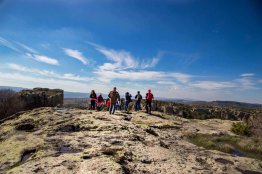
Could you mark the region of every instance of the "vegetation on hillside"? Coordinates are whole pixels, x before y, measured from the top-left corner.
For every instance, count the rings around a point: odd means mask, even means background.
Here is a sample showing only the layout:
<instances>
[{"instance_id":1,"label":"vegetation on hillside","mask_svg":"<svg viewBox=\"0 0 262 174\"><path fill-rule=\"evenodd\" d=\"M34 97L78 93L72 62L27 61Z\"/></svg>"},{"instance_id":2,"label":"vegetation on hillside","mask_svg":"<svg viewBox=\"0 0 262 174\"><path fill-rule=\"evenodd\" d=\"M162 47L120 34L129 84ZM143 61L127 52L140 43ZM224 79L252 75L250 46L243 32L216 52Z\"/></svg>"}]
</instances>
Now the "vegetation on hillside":
<instances>
[{"instance_id":1,"label":"vegetation on hillside","mask_svg":"<svg viewBox=\"0 0 262 174\"><path fill-rule=\"evenodd\" d=\"M18 112L23 110L24 108L24 104L22 100L21 100L19 96L15 91L8 89L1 89L0 92L0 120L5 118Z\"/></svg>"},{"instance_id":2,"label":"vegetation on hillside","mask_svg":"<svg viewBox=\"0 0 262 174\"><path fill-rule=\"evenodd\" d=\"M220 135L222 136L216 135L208 135L198 134L196 135L192 135L187 138L188 141L198 146L200 146L210 150L216 150L238 156L244 156L257 159L262 160L262 138L252 137L233 136L227 135Z\"/></svg>"}]
</instances>

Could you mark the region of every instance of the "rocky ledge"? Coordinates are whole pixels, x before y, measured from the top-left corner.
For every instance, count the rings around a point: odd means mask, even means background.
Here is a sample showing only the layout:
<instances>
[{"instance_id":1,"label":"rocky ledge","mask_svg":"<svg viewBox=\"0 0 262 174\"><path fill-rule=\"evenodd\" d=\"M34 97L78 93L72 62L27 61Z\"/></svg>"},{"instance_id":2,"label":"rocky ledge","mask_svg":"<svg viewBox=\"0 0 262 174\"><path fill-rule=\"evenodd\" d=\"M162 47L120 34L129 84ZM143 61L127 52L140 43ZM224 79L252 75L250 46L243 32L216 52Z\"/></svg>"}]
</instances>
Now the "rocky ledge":
<instances>
[{"instance_id":1,"label":"rocky ledge","mask_svg":"<svg viewBox=\"0 0 262 174\"><path fill-rule=\"evenodd\" d=\"M118 111L115 115L110 115L106 112L100 112L75 109L47 108L40 108L22 113L15 118L1 123L0 132L0 173L71 173L79 174L84 173L109 173L124 174L135 173L162 174L181 173L260 173L262 170L262 161L245 157L241 157L212 150L207 150L189 143L184 137L193 134L234 135L230 131L231 123L234 121L213 119L207 120L190 120L174 116L171 116L156 112L150 116L142 112L129 114Z\"/></svg>"},{"instance_id":2,"label":"rocky ledge","mask_svg":"<svg viewBox=\"0 0 262 174\"><path fill-rule=\"evenodd\" d=\"M20 92L18 94L23 101L26 109L31 109L39 107L47 107L62 106L63 104L63 99L64 97L63 90L59 89L38 88L37 88L35 88L31 90L23 90Z\"/></svg>"}]
</instances>

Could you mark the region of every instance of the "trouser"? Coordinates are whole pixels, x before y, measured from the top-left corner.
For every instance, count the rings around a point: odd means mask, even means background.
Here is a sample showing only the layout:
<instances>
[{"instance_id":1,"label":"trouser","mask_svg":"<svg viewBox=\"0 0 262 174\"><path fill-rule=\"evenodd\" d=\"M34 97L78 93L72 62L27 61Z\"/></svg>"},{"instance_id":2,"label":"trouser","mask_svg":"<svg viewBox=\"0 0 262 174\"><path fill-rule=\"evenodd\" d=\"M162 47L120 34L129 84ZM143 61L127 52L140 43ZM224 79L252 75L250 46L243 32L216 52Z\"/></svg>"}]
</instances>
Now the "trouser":
<instances>
[{"instance_id":1,"label":"trouser","mask_svg":"<svg viewBox=\"0 0 262 174\"><path fill-rule=\"evenodd\" d=\"M129 103L131 102L127 101L125 103L125 110L127 111L129 107Z\"/></svg>"},{"instance_id":2,"label":"trouser","mask_svg":"<svg viewBox=\"0 0 262 174\"><path fill-rule=\"evenodd\" d=\"M98 102L97 105L97 110L100 111L101 111L102 107L103 102L102 104L102 102Z\"/></svg>"},{"instance_id":3,"label":"trouser","mask_svg":"<svg viewBox=\"0 0 262 174\"><path fill-rule=\"evenodd\" d=\"M114 114L116 107L116 103L111 103L110 105L109 112L110 114Z\"/></svg>"},{"instance_id":4,"label":"trouser","mask_svg":"<svg viewBox=\"0 0 262 174\"><path fill-rule=\"evenodd\" d=\"M91 100L91 110L94 109L95 109L96 103L96 101L95 100Z\"/></svg>"},{"instance_id":5,"label":"trouser","mask_svg":"<svg viewBox=\"0 0 262 174\"><path fill-rule=\"evenodd\" d=\"M152 109L152 101L146 100L146 112L150 114Z\"/></svg>"},{"instance_id":6,"label":"trouser","mask_svg":"<svg viewBox=\"0 0 262 174\"><path fill-rule=\"evenodd\" d=\"M135 110L137 111L141 110L141 101L139 100L137 100L135 104Z\"/></svg>"}]
</instances>

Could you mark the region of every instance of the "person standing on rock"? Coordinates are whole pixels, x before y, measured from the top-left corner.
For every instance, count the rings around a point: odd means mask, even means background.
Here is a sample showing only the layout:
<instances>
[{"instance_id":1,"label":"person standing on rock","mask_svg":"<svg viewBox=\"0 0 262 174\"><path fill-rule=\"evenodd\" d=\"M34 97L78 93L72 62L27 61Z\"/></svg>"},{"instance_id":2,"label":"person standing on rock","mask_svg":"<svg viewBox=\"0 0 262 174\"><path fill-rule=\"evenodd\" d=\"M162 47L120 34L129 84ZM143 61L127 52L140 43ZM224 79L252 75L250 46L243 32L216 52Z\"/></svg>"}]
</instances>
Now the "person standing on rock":
<instances>
[{"instance_id":1,"label":"person standing on rock","mask_svg":"<svg viewBox=\"0 0 262 174\"><path fill-rule=\"evenodd\" d=\"M110 105L110 99L108 98L107 97L106 102L107 111L109 111Z\"/></svg>"},{"instance_id":2,"label":"person standing on rock","mask_svg":"<svg viewBox=\"0 0 262 174\"><path fill-rule=\"evenodd\" d=\"M110 105L109 112L110 114L114 114L116 108L116 104L119 100L120 102L120 96L118 92L116 90L116 86L115 88L114 86L113 91L110 92L108 96L110 99Z\"/></svg>"},{"instance_id":3,"label":"person standing on rock","mask_svg":"<svg viewBox=\"0 0 262 174\"><path fill-rule=\"evenodd\" d=\"M152 94L150 89L149 89L147 94L146 92L146 112L149 114L151 114L152 108L152 101L154 98L153 94Z\"/></svg>"},{"instance_id":4,"label":"person standing on rock","mask_svg":"<svg viewBox=\"0 0 262 174\"><path fill-rule=\"evenodd\" d=\"M97 110L100 111L101 111L104 100L102 96L102 94L100 94L97 99Z\"/></svg>"},{"instance_id":5,"label":"person standing on rock","mask_svg":"<svg viewBox=\"0 0 262 174\"><path fill-rule=\"evenodd\" d=\"M129 104L132 100L131 101L132 95L128 92L126 92L125 99L126 99L125 102L125 110L128 111L129 105Z\"/></svg>"},{"instance_id":6,"label":"person standing on rock","mask_svg":"<svg viewBox=\"0 0 262 174\"><path fill-rule=\"evenodd\" d=\"M91 105L90 109L93 110L95 110L96 106L97 96L94 90L92 90L90 95Z\"/></svg>"},{"instance_id":7,"label":"person standing on rock","mask_svg":"<svg viewBox=\"0 0 262 174\"><path fill-rule=\"evenodd\" d=\"M135 106L135 111L137 111L141 110L141 106L142 94L141 96L140 91L138 91L136 96L135 97L136 101Z\"/></svg>"}]
</instances>

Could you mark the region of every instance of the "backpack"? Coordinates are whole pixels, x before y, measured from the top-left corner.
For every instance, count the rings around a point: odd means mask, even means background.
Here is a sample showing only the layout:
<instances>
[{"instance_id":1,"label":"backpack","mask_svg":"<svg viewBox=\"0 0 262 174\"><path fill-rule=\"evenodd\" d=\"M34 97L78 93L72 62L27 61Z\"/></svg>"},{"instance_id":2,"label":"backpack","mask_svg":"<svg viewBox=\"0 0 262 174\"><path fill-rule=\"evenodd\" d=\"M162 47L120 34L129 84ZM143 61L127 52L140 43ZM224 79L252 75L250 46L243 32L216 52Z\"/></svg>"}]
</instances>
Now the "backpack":
<instances>
[{"instance_id":1,"label":"backpack","mask_svg":"<svg viewBox=\"0 0 262 174\"><path fill-rule=\"evenodd\" d=\"M142 95L141 94L137 94L137 100L142 100Z\"/></svg>"},{"instance_id":2,"label":"backpack","mask_svg":"<svg viewBox=\"0 0 262 174\"><path fill-rule=\"evenodd\" d=\"M150 101L152 101L153 98L153 94L151 93L147 93L146 99Z\"/></svg>"}]
</instances>

